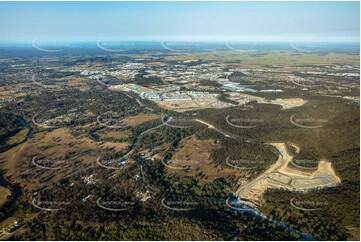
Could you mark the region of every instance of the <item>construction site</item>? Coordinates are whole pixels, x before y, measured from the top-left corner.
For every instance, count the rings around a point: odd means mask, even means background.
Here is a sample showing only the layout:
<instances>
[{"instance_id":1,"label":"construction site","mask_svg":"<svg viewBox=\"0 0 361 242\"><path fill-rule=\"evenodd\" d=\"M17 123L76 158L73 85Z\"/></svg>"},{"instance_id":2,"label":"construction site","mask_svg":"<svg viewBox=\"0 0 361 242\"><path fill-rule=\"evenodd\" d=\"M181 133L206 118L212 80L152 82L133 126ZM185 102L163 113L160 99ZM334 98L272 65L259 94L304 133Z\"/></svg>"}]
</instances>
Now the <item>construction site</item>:
<instances>
[{"instance_id":1,"label":"construction site","mask_svg":"<svg viewBox=\"0 0 361 242\"><path fill-rule=\"evenodd\" d=\"M286 146L284 143L272 143L271 145L277 149L280 155L276 163L255 179L252 181L242 182L236 193L236 194L239 199L251 202L255 205L260 205L263 193L268 189L272 188L279 189L286 189L292 191L305 191L309 190L335 186L341 182L340 178L335 173L330 162L322 160L318 161L318 166L313 169L307 168L301 169L292 165L292 161L294 157L287 153ZM297 154L300 149L296 146Z\"/></svg>"}]
</instances>

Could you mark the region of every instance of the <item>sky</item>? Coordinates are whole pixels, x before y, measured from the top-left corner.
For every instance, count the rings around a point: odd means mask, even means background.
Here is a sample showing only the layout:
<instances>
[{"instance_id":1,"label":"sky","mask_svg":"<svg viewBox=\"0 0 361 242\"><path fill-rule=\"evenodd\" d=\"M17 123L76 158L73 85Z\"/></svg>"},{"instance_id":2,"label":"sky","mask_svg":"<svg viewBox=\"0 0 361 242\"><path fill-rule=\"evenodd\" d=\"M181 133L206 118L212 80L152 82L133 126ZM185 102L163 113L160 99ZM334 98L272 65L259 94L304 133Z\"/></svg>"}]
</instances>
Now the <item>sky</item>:
<instances>
[{"instance_id":1,"label":"sky","mask_svg":"<svg viewBox=\"0 0 361 242\"><path fill-rule=\"evenodd\" d=\"M68 41L120 40L137 41L173 41L177 40L200 41L284 41L359 42L360 37L360 7L359 2L0 2L0 42L26 42L34 40L55 42Z\"/></svg>"}]
</instances>

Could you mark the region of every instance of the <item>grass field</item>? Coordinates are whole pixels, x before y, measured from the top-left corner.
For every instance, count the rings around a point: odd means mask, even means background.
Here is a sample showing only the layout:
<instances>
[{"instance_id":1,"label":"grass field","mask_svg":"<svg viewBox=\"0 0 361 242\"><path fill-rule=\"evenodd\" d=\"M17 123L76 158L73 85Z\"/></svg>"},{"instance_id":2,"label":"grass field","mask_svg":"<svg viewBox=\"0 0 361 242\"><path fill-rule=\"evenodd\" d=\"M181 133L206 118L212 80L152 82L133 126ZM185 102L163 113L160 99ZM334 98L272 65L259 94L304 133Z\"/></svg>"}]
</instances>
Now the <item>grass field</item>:
<instances>
[{"instance_id":1,"label":"grass field","mask_svg":"<svg viewBox=\"0 0 361 242\"><path fill-rule=\"evenodd\" d=\"M184 60L194 59L211 60L209 61L217 60L230 61L235 62L239 60L243 67L249 67L263 65L283 65L287 66L302 65L312 65L351 64L359 64L359 56L346 54L331 53L324 55L320 55L316 53L306 53L298 54L294 52L290 51L225 51L223 52L201 53L179 54L172 56L165 57L168 60Z\"/></svg>"},{"instance_id":2,"label":"grass field","mask_svg":"<svg viewBox=\"0 0 361 242\"><path fill-rule=\"evenodd\" d=\"M5 152L0 155L1 167L5 171L5 175L11 178L12 182L17 182L24 185L24 190L32 190L45 186L50 183L58 181L62 179L85 171L94 164L101 152L123 152L128 148L129 144L124 142L117 143L113 142L93 141L84 135L74 136L69 129L64 128L60 128L55 130L38 132L34 133L32 139ZM66 161L64 168L58 169L42 169L32 164L32 158L42 159L56 161Z\"/></svg>"},{"instance_id":3,"label":"grass field","mask_svg":"<svg viewBox=\"0 0 361 242\"><path fill-rule=\"evenodd\" d=\"M7 139L5 144L10 146L21 142L25 139L28 132L28 129L25 129L25 128L21 130L14 135Z\"/></svg>"},{"instance_id":4,"label":"grass field","mask_svg":"<svg viewBox=\"0 0 361 242\"><path fill-rule=\"evenodd\" d=\"M124 118L122 121L125 124L129 126L133 126L134 127L138 125L155 119L160 118L158 115L154 114L148 114L140 113L140 114L133 116Z\"/></svg>"},{"instance_id":5,"label":"grass field","mask_svg":"<svg viewBox=\"0 0 361 242\"><path fill-rule=\"evenodd\" d=\"M0 207L4 204L5 204L6 201L8 196L12 195L11 194L10 190L4 187L0 186Z\"/></svg>"},{"instance_id":6,"label":"grass field","mask_svg":"<svg viewBox=\"0 0 361 242\"><path fill-rule=\"evenodd\" d=\"M167 174L170 176L182 176L180 177L188 176L197 177L206 182L212 181L218 178L225 177L232 175L237 175L241 173L237 169L233 169L230 167L225 167L217 166L210 158L210 154L212 150L220 148L221 145L215 144L214 140L198 140L193 136L189 138L181 141L180 147L172 157L168 164L172 167L167 167ZM190 168L186 170L176 169L171 168L173 167L182 167L187 166Z\"/></svg>"},{"instance_id":7,"label":"grass field","mask_svg":"<svg viewBox=\"0 0 361 242\"><path fill-rule=\"evenodd\" d=\"M125 130L107 129L103 129L96 132L94 133L98 135L102 140L105 139L125 139L131 135L131 134L130 130Z\"/></svg>"}]
</instances>

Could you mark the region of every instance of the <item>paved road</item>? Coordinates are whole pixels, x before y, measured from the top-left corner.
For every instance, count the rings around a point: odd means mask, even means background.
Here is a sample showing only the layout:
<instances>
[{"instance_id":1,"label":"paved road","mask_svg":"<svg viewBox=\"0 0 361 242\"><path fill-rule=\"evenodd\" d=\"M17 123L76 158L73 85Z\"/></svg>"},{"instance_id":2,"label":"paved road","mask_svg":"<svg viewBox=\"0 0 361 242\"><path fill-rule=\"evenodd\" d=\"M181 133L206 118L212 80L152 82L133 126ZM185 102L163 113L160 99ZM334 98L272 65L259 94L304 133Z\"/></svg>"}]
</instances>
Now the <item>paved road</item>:
<instances>
[{"instance_id":1,"label":"paved road","mask_svg":"<svg viewBox=\"0 0 361 242\"><path fill-rule=\"evenodd\" d=\"M144 131L140 134L138 136L135 140L131 148L121 159L128 158L129 155L135 150L138 143L141 137L145 134L162 126L167 124L167 123L171 121L171 117L169 120L155 127L149 129L145 131Z\"/></svg>"},{"instance_id":2,"label":"paved road","mask_svg":"<svg viewBox=\"0 0 361 242\"><path fill-rule=\"evenodd\" d=\"M207 126L208 126L208 128L212 129L218 132L228 138L233 137L231 138L235 138L226 133L221 130L220 130L212 125L202 120L198 119L194 119L194 120Z\"/></svg>"},{"instance_id":3,"label":"paved road","mask_svg":"<svg viewBox=\"0 0 361 242\"><path fill-rule=\"evenodd\" d=\"M277 171L286 164L289 157L286 151L283 147L283 144L271 144L260 142L256 142L258 143L262 143L266 145L271 145L277 149L280 155L279 158L275 164L273 165L267 170L255 179L249 183L245 184L241 184L237 191L236 190L236 195L238 198L238 200L245 204L255 206L253 203L245 201L240 200L240 195L246 190L251 188L255 185L260 181L266 178L267 178L268 174ZM210 124L205 121L198 119L194 119L197 121L203 124L208 126L208 128L215 130L220 133L226 137L231 138L235 138L235 137L228 134ZM277 163L281 163L278 166ZM246 141L244 142L248 142L250 141Z\"/></svg>"},{"instance_id":4,"label":"paved road","mask_svg":"<svg viewBox=\"0 0 361 242\"><path fill-rule=\"evenodd\" d=\"M262 213L256 209L256 206L252 202L240 200L240 196L242 192L250 188L256 184L261 180L266 178L270 173L277 171L282 167L287 164L292 157L288 155L285 148L283 143L273 144L259 142L256 143L262 143L266 145L271 145L276 148L279 153L279 158L276 163L272 165L272 166L253 181L249 183L242 182L236 193L239 202L244 204L252 208L252 213L256 216L262 217L263 218L285 228L287 228L296 233L300 236L302 240L310 241L314 241L315 239L311 234L307 234L300 231L292 228L288 228L286 225L279 221L274 219L270 219ZM208 126L208 127L213 129L217 131L227 137L231 137L231 136L222 131L218 129L212 125L204 121L198 119L194 119L197 121ZM244 141L247 142L249 141Z\"/></svg>"},{"instance_id":5,"label":"paved road","mask_svg":"<svg viewBox=\"0 0 361 242\"><path fill-rule=\"evenodd\" d=\"M285 152L285 150L280 148L281 144L276 144L278 145L273 145L278 151L280 155L279 158L275 164L274 164L267 170L255 179L249 183L243 186L240 186L236 193L238 198L245 190L251 189L254 185L255 185L262 180L267 178L269 174L277 171L282 167L287 164L288 156ZM277 163L280 163L278 166Z\"/></svg>"}]
</instances>

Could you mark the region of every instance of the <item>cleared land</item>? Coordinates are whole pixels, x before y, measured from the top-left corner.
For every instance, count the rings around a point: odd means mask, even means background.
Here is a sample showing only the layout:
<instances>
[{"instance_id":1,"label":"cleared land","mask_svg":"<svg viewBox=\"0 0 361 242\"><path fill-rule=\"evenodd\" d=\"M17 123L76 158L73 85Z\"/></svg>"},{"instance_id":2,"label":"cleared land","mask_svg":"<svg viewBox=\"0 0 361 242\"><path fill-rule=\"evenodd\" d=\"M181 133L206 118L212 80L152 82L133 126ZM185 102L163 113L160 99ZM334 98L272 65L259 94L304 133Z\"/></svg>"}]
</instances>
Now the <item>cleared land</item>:
<instances>
[{"instance_id":1,"label":"cleared land","mask_svg":"<svg viewBox=\"0 0 361 242\"><path fill-rule=\"evenodd\" d=\"M129 126L134 126L132 127L139 125L139 124L147 122L155 119L159 119L160 117L159 115L153 114L146 114L142 113L131 117L127 117L122 120L122 124L123 123Z\"/></svg>"},{"instance_id":2,"label":"cleared land","mask_svg":"<svg viewBox=\"0 0 361 242\"><path fill-rule=\"evenodd\" d=\"M182 141L179 148L168 163L166 164L170 165L166 167L167 175L172 176L182 176L180 177L189 176L198 177L202 180L208 182L212 181L218 178L225 177L232 175L238 176L239 171L230 167L222 167L214 163L210 157L211 150L220 148L220 144L216 144L214 140L198 140L193 136ZM184 167L187 167L187 169L179 169Z\"/></svg>"},{"instance_id":3,"label":"cleared land","mask_svg":"<svg viewBox=\"0 0 361 242\"><path fill-rule=\"evenodd\" d=\"M301 98L291 98L285 99L277 98L274 100L261 100L257 102L262 103L263 103L279 105L283 107L282 108L283 110L290 109L302 106L303 105L306 103L307 103L307 101Z\"/></svg>"},{"instance_id":4,"label":"cleared land","mask_svg":"<svg viewBox=\"0 0 361 242\"><path fill-rule=\"evenodd\" d=\"M330 162L322 160L319 163L316 171L312 171L306 172L291 168L287 165L292 161L293 157L288 154L284 143L272 143L271 145L278 149L280 155L278 160L267 170L254 180L242 186L240 186L236 193L241 199L249 200L256 204L259 204L263 194L268 188L281 188L293 191L306 191L311 189L335 186L341 182L340 178L335 173Z\"/></svg>"},{"instance_id":5,"label":"cleared land","mask_svg":"<svg viewBox=\"0 0 361 242\"><path fill-rule=\"evenodd\" d=\"M24 184L24 190L35 190L43 187L50 183L55 182L67 177L74 177L75 174L83 172L92 166L102 151L117 152L125 152L130 145L125 142L121 143L109 142L96 142L86 137L86 135L74 136L67 128L59 128L59 129L34 133L32 139L5 152L0 155L1 168L4 170L7 177L11 177L11 182ZM62 168L56 169L45 169L35 166L32 162L34 157L40 160L49 160L56 164Z\"/></svg>"},{"instance_id":6,"label":"cleared land","mask_svg":"<svg viewBox=\"0 0 361 242\"><path fill-rule=\"evenodd\" d=\"M199 110L207 108L225 108L231 106L231 104L224 102L220 101L218 98L214 97L210 98L194 100L166 100L157 102L157 103L160 107L165 109L170 110L181 112L196 110Z\"/></svg>"},{"instance_id":7,"label":"cleared land","mask_svg":"<svg viewBox=\"0 0 361 242\"><path fill-rule=\"evenodd\" d=\"M12 145L17 144L23 141L23 139L24 141L28 132L28 130L24 128L24 129L21 130L14 135L7 139L6 141L6 145Z\"/></svg>"},{"instance_id":8,"label":"cleared land","mask_svg":"<svg viewBox=\"0 0 361 242\"><path fill-rule=\"evenodd\" d=\"M236 51L204 53L193 53L186 55L180 55L174 54L172 57L171 55L165 58L167 60L171 60L175 58L179 60L199 59L208 60L217 60L230 61L234 62L239 60L245 68L258 66L263 65L282 65L286 66L301 65L316 65L321 66L346 63L353 64L359 64L360 60L358 55L352 55L336 53L330 53L326 55L321 55L317 53L308 53L296 54L292 51L287 52L279 51L249 51L246 50L242 51Z\"/></svg>"},{"instance_id":9,"label":"cleared land","mask_svg":"<svg viewBox=\"0 0 361 242\"><path fill-rule=\"evenodd\" d=\"M100 130L94 133L97 135L103 140L104 139L125 139L131 135L131 131L129 130L125 130L107 129L106 128L101 130Z\"/></svg>"},{"instance_id":10,"label":"cleared land","mask_svg":"<svg viewBox=\"0 0 361 242\"><path fill-rule=\"evenodd\" d=\"M12 195L11 194L10 190L4 187L0 186L0 206L2 206L6 201L8 196Z\"/></svg>"}]
</instances>

